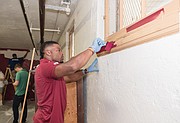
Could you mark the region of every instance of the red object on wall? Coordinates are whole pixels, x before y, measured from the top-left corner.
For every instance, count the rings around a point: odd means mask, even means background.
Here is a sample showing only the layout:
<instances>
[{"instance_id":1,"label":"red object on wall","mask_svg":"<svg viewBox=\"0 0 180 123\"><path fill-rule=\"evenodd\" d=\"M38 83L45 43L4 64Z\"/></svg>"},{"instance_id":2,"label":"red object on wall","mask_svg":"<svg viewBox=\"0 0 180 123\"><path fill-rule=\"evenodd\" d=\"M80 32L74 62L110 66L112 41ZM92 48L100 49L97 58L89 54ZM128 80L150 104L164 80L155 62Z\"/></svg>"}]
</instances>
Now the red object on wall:
<instances>
[{"instance_id":1,"label":"red object on wall","mask_svg":"<svg viewBox=\"0 0 180 123\"><path fill-rule=\"evenodd\" d=\"M156 19L163 10L164 13L164 8L161 9L152 14L141 20L130 26L126 29L127 31L128 32L133 30L143 25L152 21Z\"/></svg>"},{"instance_id":2,"label":"red object on wall","mask_svg":"<svg viewBox=\"0 0 180 123\"><path fill-rule=\"evenodd\" d=\"M113 44L116 42L112 41L111 42L107 42L105 46L101 47L100 51L98 52L97 53L97 54L101 52L106 51L110 52L113 47L115 47L117 46Z\"/></svg>"}]
</instances>

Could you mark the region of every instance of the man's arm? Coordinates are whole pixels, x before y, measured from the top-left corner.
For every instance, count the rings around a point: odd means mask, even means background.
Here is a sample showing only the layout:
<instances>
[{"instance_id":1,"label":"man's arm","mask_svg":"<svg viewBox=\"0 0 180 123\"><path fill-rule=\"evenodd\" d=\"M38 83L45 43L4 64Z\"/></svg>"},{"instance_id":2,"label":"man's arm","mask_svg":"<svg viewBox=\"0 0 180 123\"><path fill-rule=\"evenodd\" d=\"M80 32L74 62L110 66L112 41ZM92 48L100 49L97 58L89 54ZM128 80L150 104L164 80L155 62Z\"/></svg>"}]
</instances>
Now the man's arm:
<instances>
[{"instance_id":1,"label":"man's arm","mask_svg":"<svg viewBox=\"0 0 180 123\"><path fill-rule=\"evenodd\" d=\"M89 67L85 69L79 70L73 74L66 76L64 76L64 80L67 82L74 82L79 80L85 75L89 73L95 72L99 72L99 70L97 66L98 61L97 57Z\"/></svg>"},{"instance_id":2,"label":"man's arm","mask_svg":"<svg viewBox=\"0 0 180 123\"><path fill-rule=\"evenodd\" d=\"M72 58L67 62L60 64L57 66L56 66L55 70L55 74L58 78L64 76L69 75L74 73L85 65L93 54L94 53L90 50L88 49L78 55Z\"/></svg>"},{"instance_id":3,"label":"man's arm","mask_svg":"<svg viewBox=\"0 0 180 123\"><path fill-rule=\"evenodd\" d=\"M61 77L75 73L75 72L83 67L89 60L93 54L94 53L98 52L99 50L100 52L101 47L105 45L106 43L102 40L100 38L96 38L98 39L95 39L91 47L84 51L78 55L72 58L67 62L60 64L57 66L56 66L55 70L55 74L58 78Z\"/></svg>"},{"instance_id":4,"label":"man's arm","mask_svg":"<svg viewBox=\"0 0 180 123\"><path fill-rule=\"evenodd\" d=\"M13 84L14 86L18 86L19 85L19 81L17 79Z\"/></svg>"},{"instance_id":5,"label":"man's arm","mask_svg":"<svg viewBox=\"0 0 180 123\"><path fill-rule=\"evenodd\" d=\"M81 71L83 70L80 70L78 71L73 74L66 76L64 76L65 83L66 81L67 83L70 82L75 82L81 79L81 77L82 79L85 74Z\"/></svg>"}]
</instances>

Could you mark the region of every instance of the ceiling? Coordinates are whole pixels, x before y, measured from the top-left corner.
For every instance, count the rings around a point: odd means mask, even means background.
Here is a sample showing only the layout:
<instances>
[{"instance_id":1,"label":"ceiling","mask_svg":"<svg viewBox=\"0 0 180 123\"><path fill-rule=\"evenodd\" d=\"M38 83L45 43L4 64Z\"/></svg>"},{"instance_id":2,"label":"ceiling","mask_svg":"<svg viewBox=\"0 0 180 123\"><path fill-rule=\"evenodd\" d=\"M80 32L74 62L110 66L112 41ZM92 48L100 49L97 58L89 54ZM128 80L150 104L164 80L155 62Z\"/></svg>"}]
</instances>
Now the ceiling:
<instances>
[{"instance_id":1,"label":"ceiling","mask_svg":"<svg viewBox=\"0 0 180 123\"><path fill-rule=\"evenodd\" d=\"M17 49L31 49L34 47L32 41L33 41L37 49L39 47L40 41L40 31L34 30L32 29L38 29L40 28L39 7L39 1L37 0L22 0L24 5L25 10L30 28L31 28L32 40L31 39L25 19L20 3L21 0L1 0L0 9L0 48ZM66 12L59 11L55 10L52 10L55 8L54 6L66 7L66 5L61 5L61 0L46 0L45 6L46 5L53 5L53 9L45 9L45 19L44 30L45 28L44 35L44 39L45 41L50 40L58 41L69 19L76 7L78 0L71 0L70 7L71 12L70 15L67 15ZM59 29L60 29L60 33L52 31L45 31L49 29L57 31Z\"/></svg>"}]
</instances>

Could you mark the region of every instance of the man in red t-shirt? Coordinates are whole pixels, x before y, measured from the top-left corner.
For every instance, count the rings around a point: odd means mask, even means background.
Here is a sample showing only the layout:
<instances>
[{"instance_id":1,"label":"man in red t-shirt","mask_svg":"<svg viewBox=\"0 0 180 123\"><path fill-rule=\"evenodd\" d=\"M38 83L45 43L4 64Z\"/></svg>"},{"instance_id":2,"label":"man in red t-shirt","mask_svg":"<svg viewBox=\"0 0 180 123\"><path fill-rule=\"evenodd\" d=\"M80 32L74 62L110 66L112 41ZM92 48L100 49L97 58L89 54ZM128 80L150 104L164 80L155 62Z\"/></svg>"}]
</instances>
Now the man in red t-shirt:
<instances>
[{"instance_id":1,"label":"man in red t-shirt","mask_svg":"<svg viewBox=\"0 0 180 123\"><path fill-rule=\"evenodd\" d=\"M86 50L76 56L72 58L67 62L63 63L61 63L63 60L63 54L61 50L61 48L57 42L52 41L48 41L42 44L41 49L42 58L40 61L40 65L36 68L35 77L35 85L37 98L37 102L38 108L35 114L33 119L35 123L64 123L64 114L66 106L66 87L65 82L71 82L76 81L82 78L84 74L84 71L80 71L79 69L81 69L89 60L93 54L99 51L100 51L101 47L105 45L106 43L102 40L100 38L96 38L91 46Z\"/></svg>"}]
</instances>

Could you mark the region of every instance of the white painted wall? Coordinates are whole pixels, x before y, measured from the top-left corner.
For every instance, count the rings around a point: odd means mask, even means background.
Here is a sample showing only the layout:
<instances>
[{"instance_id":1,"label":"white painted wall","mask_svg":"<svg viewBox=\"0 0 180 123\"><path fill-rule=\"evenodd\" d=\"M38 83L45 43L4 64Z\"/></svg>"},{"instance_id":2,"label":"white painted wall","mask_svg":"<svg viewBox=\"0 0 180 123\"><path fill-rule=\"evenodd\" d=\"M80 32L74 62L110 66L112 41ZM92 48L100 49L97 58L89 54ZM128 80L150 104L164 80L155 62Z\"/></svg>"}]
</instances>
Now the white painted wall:
<instances>
[{"instance_id":1,"label":"white painted wall","mask_svg":"<svg viewBox=\"0 0 180 123\"><path fill-rule=\"evenodd\" d=\"M85 79L84 83L85 85L86 101L85 122L90 123L180 123L180 52L180 34L176 34L171 36L165 37L158 40L134 47L98 58L100 72L98 73L89 74ZM75 55L87 48L95 37L103 37L104 32L103 11L104 0L79 0L79 3L60 40L62 45L66 44L67 32L73 22L75 27ZM64 48L65 58L67 55L67 44Z\"/></svg>"},{"instance_id":2,"label":"white painted wall","mask_svg":"<svg viewBox=\"0 0 180 123\"><path fill-rule=\"evenodd\" d=\"M93 41L96 37L100 37L103 38L104 36L104 22L103 18L104 14L104 5L103 1L105 0L79 0L79 2L75 11L71 17L70 21L68 22L67 26L60 39L59 43L63 46L65 46L63 50L64 52L64 58L66 62L68 59L68 51L67 53L68 47L68 42L67 44L68 37L67 35L70 28L74 25L75 41L75 55L79 54L81 52L86 49L91 45ZM89 64L93 61L96 56L96 54L90 61L88 64Z\"/></svg>"},{"instance_id":3,"label":"white painted wall","mask_svg":"<svg viewBox=\"0 0 180 123\"><path fill-rule=\"evenodd\" d=\"M180 34L170 36L148 43L138 46L127 49L119 52L104 56L99 58L99 66L100 72L96 74L89 75L87 79L87 119L88 123L180 123L180 57Z\"/></svg>"}]
</instances>

